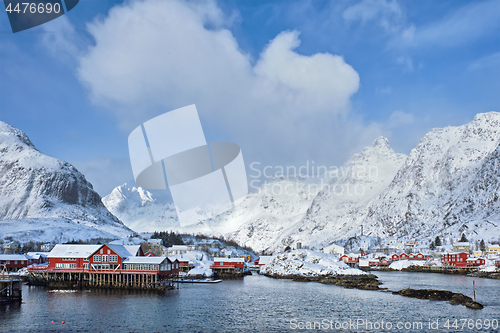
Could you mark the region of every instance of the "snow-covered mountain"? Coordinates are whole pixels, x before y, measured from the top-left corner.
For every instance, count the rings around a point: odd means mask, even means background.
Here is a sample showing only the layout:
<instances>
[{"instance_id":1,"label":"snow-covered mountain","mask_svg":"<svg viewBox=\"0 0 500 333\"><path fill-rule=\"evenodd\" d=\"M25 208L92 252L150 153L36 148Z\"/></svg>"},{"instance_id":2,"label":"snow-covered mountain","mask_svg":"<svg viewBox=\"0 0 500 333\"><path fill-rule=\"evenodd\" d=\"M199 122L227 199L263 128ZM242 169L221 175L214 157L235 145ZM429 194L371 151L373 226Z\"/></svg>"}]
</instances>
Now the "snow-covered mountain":
<instances>
[{"instance_id":1,"label":"snow-covered mountain","mask_svg":"<svg viewBox=\"0 0 500 333\"><path fill-rule=\"evenodd\" d=\"M234 209L219 217L216 229L227 237L247 246L259 252L270 249L279 238L290 229L294 231L294 225L300 221L319 191L325 186L325 179L317 178L279 178L267 182L256 192L250 194L239 204Z\"/></svg>"},{"instance_id":2,"label":"snow-covered mountain","mask_svg":"<svg viewBox=\"0 0 500 333\"><path fill-rule=\"evenodd\" d=\"M140 232L164 231L171 230L178 230L180 227L174 205L171 203L159 203L150 192L140 187L130 187L126 184L117 187L108 195L101 200L109 211L119 218L127 226L133 230Z\"/></svg>"},{"instance_id":3,"label":"snow-covered mountain","mask_svg":"<svg viewBox=\"0 0 500 333\"><path fill-rule=\"evenodd\" d=\"M310 247L321 248L339 240L345 240L361 233L361 225L368 212L368 204L387 187L405 161L406 156L394 152L386 138L380 137L362 151L352 156L345 165L330 175L333 179L330 184L321 191L314 200L306 213L294 227L281 234L279 241L274 243L270 250L278 251L297 242Z\"/></svg>"},{"instance_id":4,"label":"snow-covered mountain","mask_svg":"<svg viewBox=\"0 0 500 333\"><path fill-rule=\"evenodd\" d=\"M169 230L219 235L232 239L257 251L277 252L297 243L318 249L335 242L341 244L356 237L361 241L373 243L381 239L392 237L403 239L412 237L426 242L437 235L459 237L462 232L474 239L497 240L500 236L500 113L491 112L478 115L467 125L431 130L407 156L393 152L386 138L380 137L359 153L354 155L342 168L329 170L327 186L323 186L318 178L276 179L267 182L257 191L240 200L232 210L197 225L190 226L188 230L180 228L175 216L175 210L171 204L158 204L148 191L121 186L104 199L106 206L130 227L140 231Z\"/></svg>"},{"instance_id":5,"label":"snow-covered mountain","mask_svg":"<svg viewBox=\"0 0 500 333\"><path fill-rule=\"evenodd\" d=\"M177 219L175 208L172 203L159 203L150 192L139 187L130 187L126 184L116 188L107 196L102 199L104 205L130 228L139 232L166 231L175 231L189 233L222 236L226 235L250 246L267 248L267 244L280 234L283 230L300 220L321 187L321 180L296 177L292 179L277 178L265 183L256 191L237 201L234 208L216 217L197 224L181 227ZM253 237L253 230L262 230L266 233L258 238Z\"/></svg>"},{"instance_id":6,"label":"snow-covered mountain","mask_svg":"<svg viewBox=\"0 0 500 333\"><path fill-rule=\"evenodd\" d=\"M485 239L498 238L500 232L497 222L496 227L486 221L499 215L499 205L498 180L500 173L498 166L498 146L500 142L500 113L491 112L477 115L472 122L465 125L432 130L422 138L415 148L411 151L403 166L383 193L369 204L369 212L364 223L367 235L388 236L409 236L419 239L451 234L456 236L462 232L473 235L480 234Z\"/></svg>"},{"instance_id":7,"label":"snow-covered mountain","mask_svg":"<svg viewBox=\"0 0 500 333\"><path fill-rule=\"evenodd\" d=\"M25 133L3 122L0 122L0 227L2 238L38 240L28 235L44 234L43 241L50 241L53 235L57 234L57 238L61 240L120 237L124 237L133 233L105 208L99 195L93 190L92 186L78 170L68 163L45 155L36 149ZM66 232L72 234L65 237Z\"/></svg>"}]
</instances>

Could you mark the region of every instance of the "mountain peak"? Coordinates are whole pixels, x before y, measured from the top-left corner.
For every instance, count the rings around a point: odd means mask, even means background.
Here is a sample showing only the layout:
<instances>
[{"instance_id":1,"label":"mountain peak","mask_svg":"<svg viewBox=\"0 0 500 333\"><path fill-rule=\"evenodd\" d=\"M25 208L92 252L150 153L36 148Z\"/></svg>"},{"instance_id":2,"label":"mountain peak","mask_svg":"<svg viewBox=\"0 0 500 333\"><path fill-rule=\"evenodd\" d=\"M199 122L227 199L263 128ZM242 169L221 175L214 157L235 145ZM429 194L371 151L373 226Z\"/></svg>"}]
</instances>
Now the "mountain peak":
<instances>
[{"instance_id":1,"label":"mountain peak","mask_svg":"<svg viewBox=\"0 0 500 333\"><path fill-rule=\"evenodd\" d=\"M19 141L31 147L31 148L35 148L31 141L29 139L27 135L22 131L4 122L0 121L0 143L2 143L6 141L12 141L17 139ZM11 144L13 143L9 143L7 144Z\"/></svg>"},{"instance_id":2,"label":"mountain peak","mask_svg":"<svg viewBox=\"0 0 500 333\"><path fill-rule=\"evenodd\" d=\"M383 136L379 136L371 145L371 147L377 148L375 147L387 148L392 149L390 146L388 139Z\"/></svg>"},{"instance_id":3,"label":"mountain peak","mask_svg":"<svg viewBox=\"0 0 500 333\"><path fill-rule=\"evenodd\" d=\"M479 113L474 117L473 122L481 122L493 120L500 120L500 112L490 111L491 112Z\"/></svg>"}]
</instances>

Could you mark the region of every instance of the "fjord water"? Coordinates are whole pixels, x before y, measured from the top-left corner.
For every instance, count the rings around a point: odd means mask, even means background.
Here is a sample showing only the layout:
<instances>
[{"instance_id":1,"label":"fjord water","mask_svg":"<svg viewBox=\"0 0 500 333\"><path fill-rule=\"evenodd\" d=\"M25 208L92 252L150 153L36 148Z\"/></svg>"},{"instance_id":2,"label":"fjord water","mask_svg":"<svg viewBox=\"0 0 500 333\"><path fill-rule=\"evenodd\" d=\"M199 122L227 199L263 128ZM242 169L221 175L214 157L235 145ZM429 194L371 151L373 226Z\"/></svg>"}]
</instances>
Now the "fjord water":
<instances>
[{"instance_id":1,"label":"fjord water","mask_svg":"<svg viewBox=\"0 0 500 333\"><path fill-rule=\"evenodd\" d=\"M179 289L159 294L155 293L100 290L50 292L40 287L23 286L23 304L18 305L0 306L0 331L5 332L298 332L304 331L343 332L497 332L498 329L461 328L460 319L471 319L476 323L478 319L482 322L486 319L500 321L500 280L476 279L476 299L485 306L483 310L472 310L460 305L451 305L447 302L413 299L378 291L364 291L311 282L296 282L289 280L278 280L253 274L241 280L230 280L217 284L181 284ZM422 273L377 272L380 282L392 291L409 287L443 289L472 296L472 278L463 276ZM305 325L309 322L324 322L333 321L333 326L299 330L298 325ZM354 324L368 321L374 324L383 320L385 326L371 329L364 324L355 328L345 326L350 321ZM397 322L406 323L422 322L422 328L412 329L396 329ZM456 318L459 324L458 329L443 327L449 318L451 324ZM439 322L439 329L429 329L428 322ZM393 328L387 329L387 322L391 322ZM340 325L344 323L344 330Z\"/></svg>"}]
</instances>

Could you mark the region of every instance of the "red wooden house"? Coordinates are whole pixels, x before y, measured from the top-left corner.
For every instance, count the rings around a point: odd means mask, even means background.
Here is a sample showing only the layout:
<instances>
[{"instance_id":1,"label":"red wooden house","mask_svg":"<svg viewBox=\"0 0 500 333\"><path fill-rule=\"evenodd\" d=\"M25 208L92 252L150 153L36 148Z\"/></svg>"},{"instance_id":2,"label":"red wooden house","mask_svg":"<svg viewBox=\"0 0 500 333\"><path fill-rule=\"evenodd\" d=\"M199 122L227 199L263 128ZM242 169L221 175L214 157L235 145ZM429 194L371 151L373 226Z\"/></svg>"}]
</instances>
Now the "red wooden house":
<instances>
[{"instance_id":1,"label":"red wooden house","mask_svg":"<svg viewBox=\"0 0 500 333\"><path fill-rule=\"evenodd\" d=\"M358 261L358 257L354 255L347 255L345 254L338 259L346 263L357 263Z\"/></svg>"},{"instance_id":2,"label":"red wooden house","mask_svg":"<svg viewBox=\"0 0 500 333\"><path fill-rule=\"evenodd\" d=\"M378 264L380 266L386 266L390 265L391 261L385 258L381 260Z\"/></svg>"},{"instance_id":3,"label":"red wooden house","mask_svg":"<svg viewBox=\"0 0 500 333\"><path fill-rule=\"evenodd\" d=\"M409 259L409 255L405 253L401 253L401 255L399 256L401 260Z\"/></svg>"},{"instance_id":4,"label":"red wooden house","mask_svg":"<svg viewBox=\"0 0 500 333\"><path fill-rule=\"evenodd\" d=\"M218 271L235 273L239 272L243 272L244 268L244 258L214 258L214 264L209 267L212 269Z\"/></svg>"},{"instance_id":5,"label":"red wooden house","mask_svg":"<svg viewBox=\"0 0 500 333\"><path fill-rule=\"evenodd\" d=\"M351 254L347 255L345 254L338 259L341 261L352 267L356 266L356 265L358 262L358 255L354 254Z\"/></svg>"},{"instance_id":6,"label":"red wooden house","mask_svg":"<svg viewBox=\"0 0 500 333\"><path fill-rule=\"evenodd\" d=\"M467 266L471 267L476 266L480 266L485 265L485 259L481 258L469 258L465 261L467 262Z\"/></svg>"},{"instance_id":7,"label":"red wooden house","mask_svg":"<svg viewBox=\"0 0 500 333\"><path fill-rule=\"evenodd\" d=\"M18 254L0 254L0 269L4 268L8 271L13 270L17 270L21 268L26 267L34 262L34 260L24 255Z\"/></svg>"},{"instance_id":8,"label":"red wooden house","mask_svg":"<svg viewBox=\"0 0 500 333\"><path fill-rule=\"evenodd\" d=\"M179 271L179 263L176 258L173 262L167 257L159 257L133 256L135 257L130 257L124 260L123 265L122 272L133 273L147 273L163 275L177 275Z\"/></svg>"},{"instance_id":9,"label":"red wooden house","mask_svg":"<svg viewBox=\"0 0 500 333\"><path fill-rule=\"evenodd\" d=\"M495 266L500 267L500 259L496 259L498 260L495 260Z\"/></svg>"},{"instance_id":10,"label":"red wooden house","mask_svg":"<svg viewBox=\"0 0 500 333\"><path fill-rule=\"evenodd\" d=\"M445 266L462 267L466 267L467 265L467 260L469 256L469 254L464 252L453 252L451 253L446 253L442 255L442 264L447 265Z\"/></svg>"},{"instance_id":11,"label":"red wooden house","mask_svg":"<svg viewBox=\"0 0 500 333\"><path fill-rule=\"evenodd\" d=\"M121 245L108 244L102 245L58 244L53 249L48 256L49 260L48 266L44 270L52 271L69 272L124 273L148 273L164 275L173 275L178 273L179 268L179 264L178 260L171 260L165 257L154 257L136 256L129 252L130 249L135 253L142 253L142 250ZM42 268L33 266L30 270L39 270Z\"/></svg>"},{"instance_id":12,"label":"red wooden house","mask_svg":"<svg viewBox=\"0 0 500 333\"><path fill-rule=\"evenodd\" d=\"M399 255L395 253L391 255L390 258L392 261L396 261L400 259L400 255Z\"/></svg>"},{"instance_id":13,"label":"red wooden house","mask_svg":"<svg viewBox=\"0 0 500 333\"><path fill-rule=\"evenodd\" d=\"M421 252L414 254L414 259L421 260L428 260L429 258L430 257L426 254L420 253Z\"/></svg>"}]
</instances>

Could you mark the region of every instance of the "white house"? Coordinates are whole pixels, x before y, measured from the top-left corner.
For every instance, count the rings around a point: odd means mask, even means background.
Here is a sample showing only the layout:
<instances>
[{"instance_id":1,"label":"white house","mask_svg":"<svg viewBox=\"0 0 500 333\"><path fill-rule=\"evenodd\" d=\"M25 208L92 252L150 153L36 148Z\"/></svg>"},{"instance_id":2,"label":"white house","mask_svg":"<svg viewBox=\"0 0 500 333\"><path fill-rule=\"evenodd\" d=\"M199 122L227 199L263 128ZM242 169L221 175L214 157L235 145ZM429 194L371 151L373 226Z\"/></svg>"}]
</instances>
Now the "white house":
<instances>
[{"instance_id":1,"label":"white house","mask_svg":"<svg viewBox=\"0 0 500 333\"><path fill-rule=\"evenodd\" d=\"M328 246L323 248L322 252L328 254L335 254L340 256L344 255L344 248L340 246L335 244L332 244Z\"/></svg>"}]
</instances>

